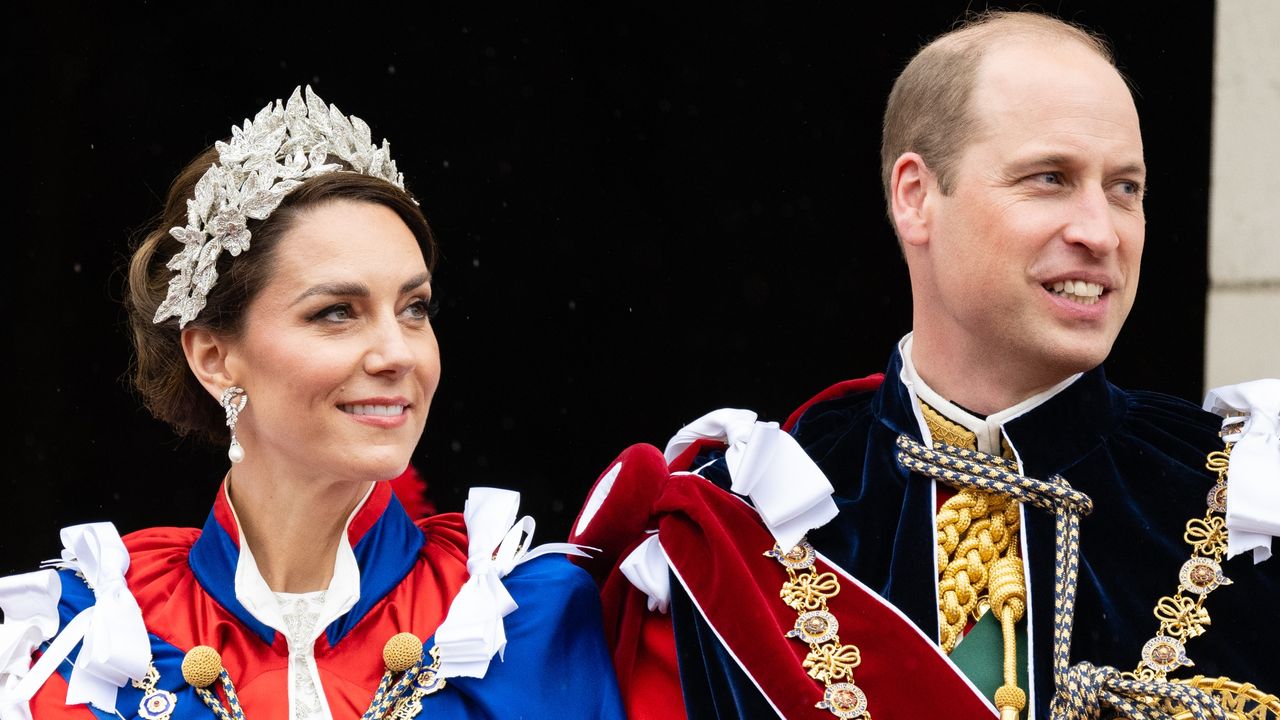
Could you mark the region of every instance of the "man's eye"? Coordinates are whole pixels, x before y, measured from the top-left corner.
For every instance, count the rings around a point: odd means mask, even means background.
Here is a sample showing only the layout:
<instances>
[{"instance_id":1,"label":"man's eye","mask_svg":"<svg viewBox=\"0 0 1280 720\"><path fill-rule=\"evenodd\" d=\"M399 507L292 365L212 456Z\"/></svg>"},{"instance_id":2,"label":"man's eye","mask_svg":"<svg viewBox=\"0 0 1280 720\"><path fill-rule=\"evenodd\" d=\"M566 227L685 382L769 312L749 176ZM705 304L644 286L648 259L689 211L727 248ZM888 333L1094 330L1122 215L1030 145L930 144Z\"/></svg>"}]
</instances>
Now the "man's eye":
<instances>
[{"instance_id":1,"label":"man's eye","mask_svg":"<svg viewBox=\"0 0 1280 720\"><path fill-rule=\"evenodd\" d=\"M1062 184L1063 180L1061 174L1056 172L1043 172L1035 175L1034 177L1037 181L1045 184L1058 185Z\"/></svg>"}]
</instances>

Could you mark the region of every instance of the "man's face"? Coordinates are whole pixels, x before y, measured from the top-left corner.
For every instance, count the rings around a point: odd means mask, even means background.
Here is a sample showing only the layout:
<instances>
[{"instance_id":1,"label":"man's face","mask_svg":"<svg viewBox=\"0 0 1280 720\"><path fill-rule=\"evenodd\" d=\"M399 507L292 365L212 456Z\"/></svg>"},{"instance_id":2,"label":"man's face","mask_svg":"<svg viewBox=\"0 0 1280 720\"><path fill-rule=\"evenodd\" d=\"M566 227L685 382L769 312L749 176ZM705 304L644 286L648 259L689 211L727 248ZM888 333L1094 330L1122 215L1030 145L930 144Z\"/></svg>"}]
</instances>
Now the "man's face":
<instances>
[{"instance_id":1,"label":"man's face","mask_svg":"<svg viewBox=\"0 0 1280 720\"><path fill-rule=\"evenodd\" d=\"M1143 188L1146 177L1137 111L1122 79L1110 65L1087 49L1070 42L1012 42L986 52L970 102L980 128L955 165L950 196L931 191L926 209L929 234L926 262L932 297L917 297L917 332L929 331L933 345L973 360L1006 367L1013 374L1042 378L1046 385L1104 361L1134 301L1144 240Z\"/></svg>"}]
</instances>

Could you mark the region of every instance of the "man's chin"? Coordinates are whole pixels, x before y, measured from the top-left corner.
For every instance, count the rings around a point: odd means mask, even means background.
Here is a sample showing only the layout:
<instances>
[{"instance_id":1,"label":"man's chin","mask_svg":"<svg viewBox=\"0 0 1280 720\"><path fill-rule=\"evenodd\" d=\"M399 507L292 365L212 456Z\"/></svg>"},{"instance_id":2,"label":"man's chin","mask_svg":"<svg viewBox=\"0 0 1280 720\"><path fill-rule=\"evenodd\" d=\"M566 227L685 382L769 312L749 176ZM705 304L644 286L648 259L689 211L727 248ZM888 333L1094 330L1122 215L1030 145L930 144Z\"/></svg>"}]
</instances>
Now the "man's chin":
<instances>
[{"instance_id":1,"label":"man's chin","mask_svg":"<svg viewBox=\"0 0 1280 720\"><path fill-rule=\"evenodd\" d=\"M1094 369L1104 362L1110 353L1113 342L1096 340L1092 342L1062 343L1043 359L1044 366L1059 380Z\"/></svg>"}]
</instances>

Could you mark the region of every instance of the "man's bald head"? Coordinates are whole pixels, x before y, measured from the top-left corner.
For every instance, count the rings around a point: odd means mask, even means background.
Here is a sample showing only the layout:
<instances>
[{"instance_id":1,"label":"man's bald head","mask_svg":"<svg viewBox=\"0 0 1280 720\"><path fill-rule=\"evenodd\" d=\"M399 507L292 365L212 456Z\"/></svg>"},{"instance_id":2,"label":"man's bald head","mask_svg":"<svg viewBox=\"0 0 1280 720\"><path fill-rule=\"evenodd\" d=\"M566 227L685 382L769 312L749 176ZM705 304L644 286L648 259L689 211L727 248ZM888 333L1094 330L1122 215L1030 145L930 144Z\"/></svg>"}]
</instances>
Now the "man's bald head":
<instances>
[{"instance_id":1,"label":"man's bald head","mask_svg":"<svg viewBox=\"0 0 1280 720\"><path fill-rule=\"evenodd\" d=\"M904 152L917 152L938 178L940 188L944 194L951 192L953 168L965 147L978 131L981 120L970 105L980 65L986 51L1003 42L1030 39L1075 42L1094 52L1114 67L1114 58L1105 40L1079 27L1046 15L1030 12L985 12L933 40L917 53L896 80L889 97L883 122L881 155L883 188L888 202L894 164Z\"/></svg>"}]
</instances>

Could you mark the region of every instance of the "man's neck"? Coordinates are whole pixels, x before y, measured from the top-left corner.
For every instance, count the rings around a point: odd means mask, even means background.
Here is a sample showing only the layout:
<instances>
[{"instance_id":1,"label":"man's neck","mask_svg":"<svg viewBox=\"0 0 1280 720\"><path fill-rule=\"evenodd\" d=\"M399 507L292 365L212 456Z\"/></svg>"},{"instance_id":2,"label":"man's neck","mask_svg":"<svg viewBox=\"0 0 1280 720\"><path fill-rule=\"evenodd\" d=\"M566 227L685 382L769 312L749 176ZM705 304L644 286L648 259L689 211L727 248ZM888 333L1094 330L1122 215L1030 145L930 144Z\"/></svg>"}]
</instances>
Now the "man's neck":
<instances>
[{"instance_id":1,"label":"man's neck","mask_svg":"<svg viewBox=\"0 0 1280 720\"><path fill-rule=\"evenodd\" d=\"M1075 374L1047 387L1012 400L1004 399L987 405L991 410L977 408L962 399L970 396L963 393L950 394L936 385L934 380L921 372L918 363L920 353L913 336L909 334L898 344L903 363L903 379L912 386L914 393L918 398L948 419L975 433L979 449L988 452L998 453L1001 441L1000 437L1004 423L1032 409L1052 397L1079 378L1081 374Z\"/></svg>"},{"instance_id":2,"label":"man's neck","mask_svg":"<svg viewBox=\"0 0 1280 720\"><path fill-rule=\"evenodd\" d=\"M986 355L981 362L965 362L943 348L931 346L928 338L909 334L904 345L904 359L908 352L916 375L934 391L951 402L981 416L995 415L1076 377L1080 374L1058 376L1018 367L1011 367L998 356Z\"/></svg>"}]
</instances>

